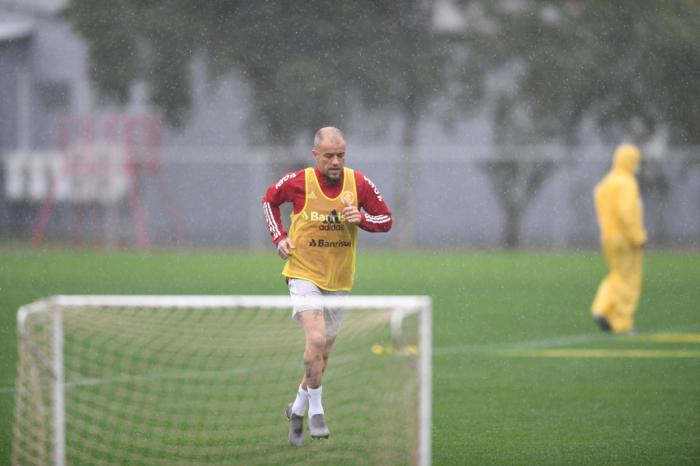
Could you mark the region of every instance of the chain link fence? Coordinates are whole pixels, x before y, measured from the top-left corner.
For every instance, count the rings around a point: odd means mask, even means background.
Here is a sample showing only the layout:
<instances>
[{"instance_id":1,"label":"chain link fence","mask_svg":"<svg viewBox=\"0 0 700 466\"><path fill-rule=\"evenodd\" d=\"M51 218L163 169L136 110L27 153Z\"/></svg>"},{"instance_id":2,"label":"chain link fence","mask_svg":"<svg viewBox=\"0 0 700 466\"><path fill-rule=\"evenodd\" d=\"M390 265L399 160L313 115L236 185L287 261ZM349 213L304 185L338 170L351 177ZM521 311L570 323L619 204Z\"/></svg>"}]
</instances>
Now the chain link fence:
<instances>
[{"instance_id":1,"label":"chain link fence","mask_svg":"<svg viewBox=\"0 0 700 466\"><path fill-rule=\"evenodd\" d=\"M361 234L360 248L490 249L513 248L555 250L597 248L598 229L595 217L592 190L599 179L610 169L611 147L579 148L574 155L555 148L529 147L482 150L460 146L418 147L408 161L396 147L349 147L347 165L369 176L377 185L395 214L394 229L388 234ZM53 242L119 246L262 249L270 246L260 202L266 188L287 172L314 163L307 150L222 147L210 148L164 147L157 177L151 172L135 172L133 189L113 203L62 200L54 201L42 240ZM664 157L644 158L638 177L645 204L645 221L651 246L675 248L700 248L700 150L688 148L667 153ZM39 181L31 171L42 164L28 161L23 180L17 180L17 166L9 170L6 157L0 178L0 236L6 240L29 242L54 182L50 170L44 172L46 179ZM141 221L134 214L134 194L143 208ZM147 243L137 241L139 224L147 233ZM21 196L21 183L26 183L28 196ZM289 209L283 210L283 221L288 221Z\"/></svg>"}]
</instances>

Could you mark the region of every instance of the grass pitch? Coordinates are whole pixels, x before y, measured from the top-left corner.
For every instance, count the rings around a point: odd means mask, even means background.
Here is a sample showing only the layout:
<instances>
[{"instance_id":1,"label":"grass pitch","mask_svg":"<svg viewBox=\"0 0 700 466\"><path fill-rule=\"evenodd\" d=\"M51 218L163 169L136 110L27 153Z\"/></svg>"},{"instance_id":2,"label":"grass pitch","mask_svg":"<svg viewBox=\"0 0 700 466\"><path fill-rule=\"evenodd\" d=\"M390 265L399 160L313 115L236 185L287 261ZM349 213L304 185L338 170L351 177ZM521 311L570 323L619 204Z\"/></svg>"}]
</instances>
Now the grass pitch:
<instances>
[{"instance_id":1,"label":"grass pitch","mask_svg":"<svg viewBox=\"0 0 700 466\"><path fill-rule=\"evenodd\" d=\"M641 333L628 338L600 334L589 319L589 305L606 268L597 252L564 254L427 252L413 253L367 252L358 258L355 294L426 294L433 297L434 313L433 422L433 465L471 464L496 465L504 464L677 465L700 464L700 254L650 252L646 256L644 286L636 321ZM133 252L105 253L92 251L44 250L0 250L0 436L0 464L9 463L16 363L16 309L21 305L52 294L283 294L287 291L280 276L281 262L274 254L226 252L206 253ZM329 386L325 397L333 397Z\"/></svg>"}]
</instances>

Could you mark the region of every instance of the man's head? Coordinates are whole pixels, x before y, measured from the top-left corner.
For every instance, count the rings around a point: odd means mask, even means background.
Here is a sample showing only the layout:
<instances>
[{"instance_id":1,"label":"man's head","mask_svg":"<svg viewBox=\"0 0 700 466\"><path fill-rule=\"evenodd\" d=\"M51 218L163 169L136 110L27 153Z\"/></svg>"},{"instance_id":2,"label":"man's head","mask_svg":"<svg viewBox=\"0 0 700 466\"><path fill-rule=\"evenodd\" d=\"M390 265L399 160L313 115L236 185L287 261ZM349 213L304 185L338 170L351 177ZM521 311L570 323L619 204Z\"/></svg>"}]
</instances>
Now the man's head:
<instances>
[{"instance_id":1,"label":"man's head","mask_svg":"<svg viewBox=\"0 0 700 466\"><path fill-rule=\"evenodd\" d=\"M314 138L314 145L311 152L316 161L317 167L328 183L333 184L337 183L341 178L343 171L346 146L346 142L342 133L338 128L332 127L324 127L317 131Z\"/></svg>"},{"instance_id":2,"label":"man's head","mask_svg":"<svg viewBox=\"0 0 700 466\"><path fill-rule=\"evenodd\" d=\"M635 145L629 144L621 144L616 150L613 157L613 167L618 170L621 170L630 174L634 174L638 166L640 159L640 151Z\"/></svg>"}]
</instances>

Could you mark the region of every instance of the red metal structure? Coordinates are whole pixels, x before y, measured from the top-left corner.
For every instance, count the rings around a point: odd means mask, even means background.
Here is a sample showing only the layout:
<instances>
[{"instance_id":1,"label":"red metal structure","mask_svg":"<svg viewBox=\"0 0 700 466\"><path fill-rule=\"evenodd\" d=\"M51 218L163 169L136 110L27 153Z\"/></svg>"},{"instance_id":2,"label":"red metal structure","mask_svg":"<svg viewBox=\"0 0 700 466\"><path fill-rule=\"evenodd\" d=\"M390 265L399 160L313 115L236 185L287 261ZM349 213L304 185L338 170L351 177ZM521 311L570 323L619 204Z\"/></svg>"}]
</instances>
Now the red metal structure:
<instances>
[{"instance_id":1,"label":"red metal structure","mask_svg":"<svg viewBox=\"0 0 700 466\"><path fill-rule=\"evenodd\" d=\"M97 156L97 148L107 146L120 149L123 154L118 163L117 174L126 178L126 198L134 235L132 243L144 249L151 245L152 237L149 227L143 194L145 186L153 186L158 193L173 232L173 238L176 245L182 244L184 237L182 222L162 172L161 155L162 137L160 119L154 115L118 113L114 114L65 115L60 118L56 126L57 147L60 152L67 155L58 178L52 180L47 197L43 203L34 224L31 242L36 246L44 241L47 227L57 201L56 188L62 177L69 177L77 182L105 174L109 170L115 170ZM97 214L93 221L100 226L103 234L106 228L104 209L86 207L95 207L97 200L68 200L74 208L74 241L82 244L83 219L87 210ZM80 157L72 157L68 155L75 152L79 148Z\"/></svg>"}]
</instances>

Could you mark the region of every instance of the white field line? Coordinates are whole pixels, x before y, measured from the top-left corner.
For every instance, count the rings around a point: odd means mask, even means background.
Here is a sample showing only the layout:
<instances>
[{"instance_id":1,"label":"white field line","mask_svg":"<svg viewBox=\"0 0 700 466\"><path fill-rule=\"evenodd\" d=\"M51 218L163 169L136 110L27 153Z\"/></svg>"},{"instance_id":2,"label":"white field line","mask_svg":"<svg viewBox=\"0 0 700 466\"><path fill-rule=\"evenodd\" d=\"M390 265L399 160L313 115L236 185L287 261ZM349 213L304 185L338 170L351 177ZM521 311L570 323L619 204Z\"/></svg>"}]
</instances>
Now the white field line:
<instances>
[{"instance_id":1,"label":"white field line","mask_svg":"<svg viewBox=\"0 0 700 466\"><path fill-rule=\"evenodd\" d=\"M210 379L236 375L240 375L279 369L278 366L273 367L260 366L255 368L245 367L231 368L219 370L199 371L183 371L173 372L151 373L140 375L122 375L114 377L104 378L75 378L65 384L66 389L119 383L148 382L158 380ZM333 360L340 364L357 361L362 357L355 355L335 357ZM0 393L11 393L15 391L15 386L0 387ZM298 366L300 373L304 370L300 363L288 363L287 368L293 368Z\"/></svg>"},{"instance_id":2,"label":"white field line","mask_svg":"<svg viewBox=\"0 0 700 466\"><path fill-rule=\"evenodd\" d=\"M576 335L509 343L499 343L434 347L432 353L434 357L446 356L465 353L500 352L548 348L558 348L599 341L609 340L612 336L601 333L588 333ZM234 368L217 371L194 371L188 372L152 374L137 376L123 376L105 379L85 379L73 381L66 384L67 388L115 383L129 383L139 381L198 378L212 378L229 375L243 374L268 368ZM653 333L686 332L693 332L696 328L670 329L656 331ZM16 390L14 386L0 387L0 393L12 393ZM345 360L360 358L347 356ZM630 337L630 341L634 341L634 337Z\"/></svg>"},{"instance_id":3,"label":"white field line","mask_svg":"<svg viewBox=\"0 0 700 466\"><path fill-rule=\"evenodd\" d=\"M433 348L433 356L440 356L473 352L493 352L497 351L554 347L552 346L571 345L591 341L601 336L597 334L586 334L549 339L534 340L516 343L504 344L466 345ZM94 378L89 378L74 380L66 384L66 388L100 385L114 383L129 383L141 381L186 379L193 378L213 378L230 375L244 374L259 370L267 370L264 368L233 368L219 371L197 371L174 373L162 373L134 376L127 375L102 379ZM12 393L16 390L14 386L0 387L0 393Z\"/></svg>"},{"instance_id":4,"label":"white field line","mask_svg":"<svg viewBox=\"0 0 700 466\"><path fill-rule=\"evenodd\" d=\"M140 375L127 375L102 379L98 378L77 378L65 384L67 388L101 385L105 384L118 383L148 382L158 380L212 379L235 375L241 375L272 370L278 370L279 366L259 366L257 367L240 367L217 370L200 371L194 370L173 372L151 373ZM354 362L362 357L353 355L335 357L334 361L340 364L350 362ZM299 371L304 371L301 362L292 362L285 365L286 369L293 369L298 367Z\"/></svg>"},{"instance_id":5,"label":"white field line","mask_svg":"<svg viewBox=\"0 0 700 466\"><path fill-rule=\"evenodd\" d=\"M683 328L674 328L658 330L647 333L642 333L632 336L621 336L606 334L601 332L573 335L551 338L509 343L493 343L470 345L463 345L439 347L433 347L433 356L446 356L455 354L479 352L498 352L550 348L571 346L586 343L608 341L615 338L627 339L631 342L645 341L643 337L658 334L677 333L686 332L690 333L699 331L698 327L685 327Z\"/></svg>"},{"instance_id":6,"label":"white field line","mask_svg":"<svg viewBox=\"0 0 700 466\"><path fill-rule=\"evenodd\" d=\"M456 354L475 352L494 352L543 348L549 348L553 347L568 346L600 340L603 340L610 337L597 333L591 333L544 339L532 340L528 341L508 343L472 345L464 345L441 347L433 348L433 356L444 356Z\"/></svg>"}]
</instances>

